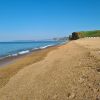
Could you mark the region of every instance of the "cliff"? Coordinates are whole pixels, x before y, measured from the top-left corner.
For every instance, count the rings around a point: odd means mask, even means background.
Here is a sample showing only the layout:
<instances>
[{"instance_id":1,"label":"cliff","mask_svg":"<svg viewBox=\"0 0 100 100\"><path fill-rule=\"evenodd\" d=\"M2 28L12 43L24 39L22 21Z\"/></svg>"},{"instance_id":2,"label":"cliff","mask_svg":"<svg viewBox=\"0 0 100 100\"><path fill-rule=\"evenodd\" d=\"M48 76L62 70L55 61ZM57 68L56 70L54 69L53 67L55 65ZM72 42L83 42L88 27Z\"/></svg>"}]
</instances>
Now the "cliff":
<instances>
[{"instance_id":1,"label":"cliff","mask_svg":"<svg viewBox=\"0 0 100 100\"><path fill-rule=\"evenodd\" d=\"M80 38L89 37L100 37L100 30L97 30L93 31L83 31L77 32L73 32L72 35L69 36L69 40L75 40Z\"/></svg>"}]
</instances>

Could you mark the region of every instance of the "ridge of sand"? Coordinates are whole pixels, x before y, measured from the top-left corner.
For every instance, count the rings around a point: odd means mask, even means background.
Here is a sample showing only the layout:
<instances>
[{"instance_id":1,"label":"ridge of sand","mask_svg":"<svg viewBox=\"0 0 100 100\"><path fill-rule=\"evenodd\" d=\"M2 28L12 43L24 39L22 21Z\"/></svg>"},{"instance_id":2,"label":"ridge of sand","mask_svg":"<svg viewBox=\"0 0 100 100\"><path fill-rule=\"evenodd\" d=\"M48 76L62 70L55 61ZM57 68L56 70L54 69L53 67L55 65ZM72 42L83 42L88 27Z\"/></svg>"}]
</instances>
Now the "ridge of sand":
<instances>
[{"instance_id":1,"label":"ridge of sand","mask_svg":"<svg viewBox=\"0 0 100 100\"><path fill-rule=\"evenodd\" d=\"M0 100L99 100L100 98L100 55L98 55L100 51L100 43L100 39L83 39L79 40L73 41L65 45L61 46L57 49L50 52L48 54L45 58L45 59L41 61L24 68L25 69L21 69L16 75L14 75L4 87L0 89Z\"/></svg>"}]
</instances>

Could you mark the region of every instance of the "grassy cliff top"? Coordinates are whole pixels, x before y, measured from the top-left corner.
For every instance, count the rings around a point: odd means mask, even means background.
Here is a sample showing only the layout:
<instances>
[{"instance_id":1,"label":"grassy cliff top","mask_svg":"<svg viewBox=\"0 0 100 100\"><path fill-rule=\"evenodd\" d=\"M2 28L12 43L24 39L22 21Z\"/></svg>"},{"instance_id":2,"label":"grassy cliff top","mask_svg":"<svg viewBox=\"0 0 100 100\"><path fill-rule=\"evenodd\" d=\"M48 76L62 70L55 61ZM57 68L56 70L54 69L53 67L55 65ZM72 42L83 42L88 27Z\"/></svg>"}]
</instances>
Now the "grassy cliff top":
<instances>
[{"instance_id":1,"label":"grassy cliff top","mask_svg":"<svg viewBox=\"0 0 100 100\"><path fill-rule=\"evenodd\" d=\"M75 40L80 38L89 37L100 37L100 30L96 30L92 31L83 31L77 32L73 32L72 35L69 36L69 40Z\"/></svg>"},{"instance_id":2,"label":"grassy cliff top","mask_svg":"<svg viewBox=\"0 0 100 100\"><path fill-rule=\"evenodd\" d=\"M100 37L100 30L95 30L93 31L83 31L79 32L82 38L83 37Z\"/></svg>"}]
</instances>

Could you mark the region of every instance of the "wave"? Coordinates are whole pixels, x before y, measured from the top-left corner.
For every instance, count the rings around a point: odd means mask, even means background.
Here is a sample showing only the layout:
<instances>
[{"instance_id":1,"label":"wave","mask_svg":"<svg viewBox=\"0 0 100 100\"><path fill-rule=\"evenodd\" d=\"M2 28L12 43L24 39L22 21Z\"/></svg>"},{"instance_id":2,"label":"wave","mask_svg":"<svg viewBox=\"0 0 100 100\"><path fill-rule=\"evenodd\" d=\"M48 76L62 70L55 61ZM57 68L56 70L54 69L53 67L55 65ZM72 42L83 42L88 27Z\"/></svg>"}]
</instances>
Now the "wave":
<instances>
[{"instance_id":1,"label":"wave","mask_svg":"<svg viewBox=\"0 0 100 100\"><path fill-rule=\"evenodd\" d=\"M55 46L53 45L48 45L40 47L40 49L44 49L48 47Z\"/></svg>"},{"instance_id":2,"label":"wave","mask_svg":"<svg viewBox=\"0 0 100 100\"><path fill-rule=\"evenodd\" d=\"M24 50L26 51L22 51L18 53L19 55L26 54L30 52L30 50Z\"/></svg>"},{"instance_id":3,"label":"wave","mask_svg":"<svg viewBox=\"0 0 100 100\"><path fill-rule=\"evenodd\" d=\"M15 52L12 52L7 55L4 55L0 57L0 60L5 58L14 57L18 57L16 56L27 54L33 51L44 49L52 46L64 44L65 42L57 44L52 44L39 47L32 48L24 50L20 50Z\"/></svg>"},{"instance_id":4,"label":"wave","mask_svg":"<svg viewBox=\"0 0 100 100\"><path fill-rule=\"evenodd\" d=\"M11 52L13 53L6 55L0 57L0 60L11 57L15 57L21 55L27 54L33 51L34 51L47 48L47 47L54 46L52 45L48 45L44 46L36 48L24 50L20 51L16 51L16 53Z\"/></svg>"},{"instance_id":5,"label":"wave","mask_svg":"<svg viewBox=\"0 0 100 100\"><path fill-rule=\"evenodd\" d=\"M0 57L0 60L11 57L16 57L20 55L28 54L30 51L31 50L23 50L25 51L21 51L14 53L6 55Z\"/></svg>"}]
</instances>

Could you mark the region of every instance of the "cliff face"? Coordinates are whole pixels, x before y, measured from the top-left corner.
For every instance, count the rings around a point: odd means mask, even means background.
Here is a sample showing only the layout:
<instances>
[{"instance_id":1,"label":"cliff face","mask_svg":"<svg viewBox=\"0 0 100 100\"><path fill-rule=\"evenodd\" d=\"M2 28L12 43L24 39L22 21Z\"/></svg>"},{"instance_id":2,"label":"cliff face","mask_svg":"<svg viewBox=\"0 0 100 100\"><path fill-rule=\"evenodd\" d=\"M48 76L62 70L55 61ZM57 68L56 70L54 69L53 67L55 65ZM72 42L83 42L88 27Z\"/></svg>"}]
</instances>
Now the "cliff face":
<instances>
[{"instance_id":1,"label":"cliff face","mask_svg":"<svg viewBox=\"0 0 100 100\"><path fill-rule=\"evenodd\" d=\"M100 37L100 30L97 30L93 31L85 31L77 32L73 32L72 35L69 36L69 40L75 40L80 38L89 37Z\"/></svg>"},{"instance_id":2,"label":"cliff face","mask_svg":"<svg viewBox=\"0 0 100 100\"><path fill-rule=\"evenodd\" d=\"M70 41L71 40L75 40L80 38L81 34L78 32L73 32L72 35L69 36Z\"/></svg>"},{"instance_id":3,"label":"cliff face","mask_svg":"<svg viewBox=\"0 0 100 100\"><path fill-rule=\"evenodd\" d=\"M75 32L73 32L72 35L72 39L74 40L79 39L79 33Z\"/></svg>"}]
</instances>

